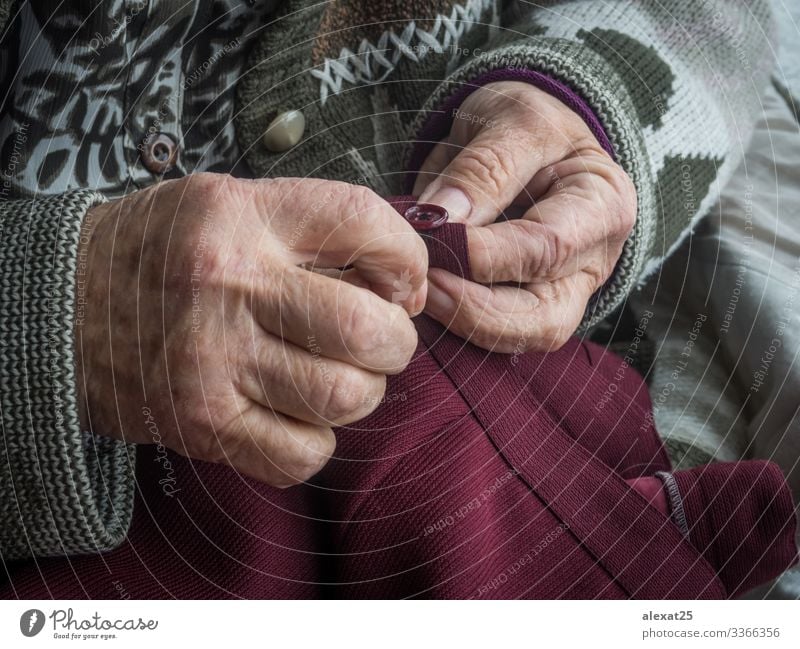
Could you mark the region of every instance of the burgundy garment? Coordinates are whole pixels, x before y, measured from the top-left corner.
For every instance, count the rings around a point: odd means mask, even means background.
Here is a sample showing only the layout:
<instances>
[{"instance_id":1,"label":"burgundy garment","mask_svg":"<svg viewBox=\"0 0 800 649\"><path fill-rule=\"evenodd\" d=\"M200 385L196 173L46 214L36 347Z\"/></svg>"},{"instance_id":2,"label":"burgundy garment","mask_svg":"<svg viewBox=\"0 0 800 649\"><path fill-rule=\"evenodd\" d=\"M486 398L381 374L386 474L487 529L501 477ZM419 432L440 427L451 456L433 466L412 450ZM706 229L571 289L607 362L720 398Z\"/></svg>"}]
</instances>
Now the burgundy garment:
<instances>
[{"instance_id":1,"label":"burgundy garment","mask_svg":"<svg viewBox=\"0 0 800 649\"><path fill-rule=\"evenodd\" d=\"M2 597L39 598L199 598L222 597L273 598L350 597L523 598L719 598L735 596L779 574L796 562L794 505L782 475L774 464L758 461L717 464L672 473L689 532L687 537L654 499L651 477L672 468L653 425L648 392L640 377L619 358L597 346L574 338L558 352L509 355L487 353L461 340L423 315L416 319L421 344L405 372L389 378L384 401L367 419L337 430L337 455L312 483L282 491L243 478L230 469L168 454L174 471L173 496L163 492L164 460L153 447L140 447L137 468L139 486L130 536L118 550L98 555L25 562L7 566L9 580L0 589ZM425 236L430 249L447 269L468 275L465 227L449 223Z\"/></svg>"}]
</instances>

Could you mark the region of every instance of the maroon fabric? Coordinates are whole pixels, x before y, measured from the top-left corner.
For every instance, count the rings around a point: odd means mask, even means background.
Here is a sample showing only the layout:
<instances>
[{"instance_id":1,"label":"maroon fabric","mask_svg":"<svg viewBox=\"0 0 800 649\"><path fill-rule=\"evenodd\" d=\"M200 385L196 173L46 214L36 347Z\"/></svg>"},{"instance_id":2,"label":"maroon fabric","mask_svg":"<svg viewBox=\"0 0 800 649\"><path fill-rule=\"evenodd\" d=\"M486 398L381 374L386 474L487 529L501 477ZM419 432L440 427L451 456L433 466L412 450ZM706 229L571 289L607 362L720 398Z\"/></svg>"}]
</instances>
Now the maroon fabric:
<instances>
[{"instance_id":1,"label":"maroon fabric","mask_svg":"<svg viewBox=\"0 0 800 649\"><path fill-rule=\"evenodd\" d=\"M675 478L682 494L689 525L689 538L711 564L715 565L731 596L739 595L762 583L764 574L769 572L777 565L789 565L796 562L797 551L793 541L788 543L789 538L794 539L796 522L793 517L787 517L785 513L794 507L788 488L775 490L774 485L783 482L783 474L775 463L763 461L749 461L732 464L713 464L675 473Z\"/></svg>"},{"instance_id":2,"label":"maroon fabric","mask_svg":"<svg viewBox=\"0 0 800 649\"><path fill-rule=\"evenodd\" d=\"M721 595L712 568L697 558L676 527L589 450L564 431L528 387L532 380L508 368L507 358L501 355L486 355L473 346L460 350L459 363L447 362L456 352L454 339L450 337L435 338L441 328L425 325L420 328L421 337L473 409L484 430L516 472L563 523L567 524L598 561L608 569L628 595L652 599L663 595L665 587L674 588L685 597L697 595L696 583L707 582L710 596ZM598 396L584 391L581 397L595 404ZM536 429L530 429L531 414L539 410ZM575 385L571 393L573 399L581 385ZM481 366L479 374L472 369Z\"/></svg>"},{"instance_id":3,"label":"maroon fabric","mask_svg":"<svg viewBox=\"0 0 800 649\"><path fill-rule=\"evenodd\" d=\"M136 474L139 486L130 536L119 549L103 554L9 564L0 596L26 598L197 598L426 597L449 598L718 598L736 595L779 574L796 562L794 504L776 465L764 462L728 463L675 472L691 532L686 539L667 515L629 482L670 470L669 460L653 426L651 405L643 380L618 357L593 344L574 338L558 351L545 354L492 355L462 341L423 315L416 319L421 341L414 359L403 373L388 378L385 400L368 418L337 431L337 455L312 483L282 491L243 478L230 469L168 454L174 472L173 493L163 492L164 460L153 447L140 447Z\"/></svg>"}]
</instances>

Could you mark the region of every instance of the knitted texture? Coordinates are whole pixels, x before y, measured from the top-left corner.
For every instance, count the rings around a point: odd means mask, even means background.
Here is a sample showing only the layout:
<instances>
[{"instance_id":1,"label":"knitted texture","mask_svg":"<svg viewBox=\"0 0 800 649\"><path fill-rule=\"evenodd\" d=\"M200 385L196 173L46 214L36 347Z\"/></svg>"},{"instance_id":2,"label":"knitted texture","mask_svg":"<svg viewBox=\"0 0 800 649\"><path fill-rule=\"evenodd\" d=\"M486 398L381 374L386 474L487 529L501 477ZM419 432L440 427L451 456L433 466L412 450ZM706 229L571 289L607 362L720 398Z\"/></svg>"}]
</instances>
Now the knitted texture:
<instances>
[{"instance_id":1,"label":"knitted texture","mask_svg":"<svg viewBox=\"0 0 800 649\"><path fill-rule=\"evenodd\" d=\"M0 514L0 559L7 560L33 555L57 555L91 552L115 546L124 538L132 512L133 476L126 445L80 432L74 363L75 349L73 334L76 301L75 284L78 245L82 220L88 209L104 199L91 191L76 191L50 198L0 202L0 222L3 244L0 248L0 330L3 334L0 343L0 412L3 428L3 442L0 446L0 492L3 504Z\"/></svg>"},{"instance_id":2,"label":"knitted texture","mask_svg":"<svg viewBox=\"0 0 800 649\"><path fill-rule=\"evenodd\" d=\"M243 153L256 176L320 176L367 184L384 195L401 192L413 141L428 118L457 89L493 71L520 67L549 76L581 97L601 123L617 157L636 185L639 203L638 221L611 280L589 305L584 328L611 311L646 274L654 269L714 200L714 188L734 166L757 105L753 88L763 84L769 62L768 2L672 0L668 2L550 2L543 8L520 2L523 12L508 11L501 21L500 2L488 0L438 0L431 2L340 0L324 3L284 0L278 17L262 27L238 86L237 135ZM4 313L3 465L0 469L0 496L6 504L0 546L4 557L110 548L121 539L130 513L131 469L118 443L81 436L75 418L71 309L74 262L60 247L94 198L80 192L44 200L3 204L3 298L14 303ZM262 133L278 111L300 109L307 119L304 140L286 154L269 152L259 144ZM4 23L14 2L0 0L0 24ZM46 334L58 325L59 354ZM48 300L34 289L53 291ZM222 75L232 58L214 72ZM123 179L133 167L120 166Z\"/></svg>"},{"instance_id":3,"label":"knitted texture","mask_svg":"<svg viewBox=\"0 0 800 649\"><path fill-rule=\"evenodd\" d=\"M768 486L783 482L784 478L778 466L770 462L753 460L735 463L716 463L674 473L674 478L680 491L689 526L689 537L692 543L715 568L731 596L736 597L755 587L761 580L762 570L766 567L770 570L781 564L788 566L796 562L797 551L794 540L797 523L794 517L786 517L786 512L793 507L790 490L785 486L777 491Z\"/></svg>"},{"instance_id":4,"label":"knitted texture","mask_svg":"<svg viewBox=\"0 0 800 649\"><path fill-rule=\"evenodd\" d=\"M741 92L747 82L758 88L766 84L771 61L767 50L772 29L767 3L675 3L667 8L658 3L607 3L557 2L546 11L531 13L507 32L503 32L480 55L468 61L430 96L414 126L415 132L423 132L428 121L452 95L493 71L508 69L536 70L561 82L582 96L603 124L618 161L635 183L638 200L637 221L610 281L589 304L581 328L588 328L610 314L646 276L654 271L716 199L718 183L723 183L735 169L759 106L756 92Z\"/></svg>"},{"instance_id":5,"label":"knitted texture","mask_svg":"<svg viewBox=\"0 0 800 649\"><path fill-rule=\"evenodd\" d=\"M13 0L0 0L0 34L6 26L8 20L11 7L13 3Z\"/></svg>"},{"instance_id":6,"label":"knitted texture","mask_svg":"<svg viewBox=\"0 0 800 649\"><path fill-rule=\"evenodd\" d=\"M686 539L668 517L628 487L625 481L670 468L651 421L648 393L633 369L623 370L617 398L597 412L595 406L619 369L620 359L574 337L558 353L521 355L513 367L503 355L487 355L420 318L416 324L436 339L431 350L422 345L406 371L388 379L387 398L370 417L338 431L336 456L313 482L281 491L241 476L229 467L194 461L168 452L179 491L167 495L158 483L162 470L154 447L139 448L137 501L130 535L117 550L87 556L31 561L7 565L7 584L0 583L0 597L113 599L124 593L131 598L401 598L672 598L727 597L743 586L766 581L795 562L794 507L780 471L764 463L718 464L703 472L676 472L691 534ZM575 447L562 460L540 452L553 435ZM577 473L571 462L582 455Z\"/></svg>"},{"instance_id":7,"label":"knitted texture","mask_svg":"<svg viewBox=\"0 0 800 649\"><path fill-rule=\"evenodd\" d=\"M108 554L13 565L0 595L21 597L104 598L115 591L135 597L257 597L622 598L720 598L763 582L796 562L794 506L780 471L768 462L721 464L689 472L664 473L671 467L653 426L648 393L639 375L610 352L575 338L557 352L509 356L487 353L462 341L425 316L415 320L421 343L408 369L388 379L386 399L371 416L337 431L337 454L313 483L282 492L237 475L234 470L170 455L178 490L160 490L153 448L143 447L138 479L142 487L131 534L122 547ZM671 520L666 501L658 505L658 478L670 483ZM457 243L462 224L446 224ZM618 398L603 400L613 379ZM409 205L407 197L394 198L399 212ZM465 267L445 257L446 268ZM465 247L455 245L456 256L467 256Z\"/></svg>"},{"instance_id":8,"label":"knitted texture","mask_svg":"<svg viewBox=\"0 0 800 649\"><path fill-rule=\"evenodd\" d=\"M774 32L768 1L668 2L548 2L545 8L522 3L501 15L496 3L470 0L424 4L372 3L365 9L359 0L344 0L316 5L298 0L287 0L281 16L252 48L249 70L239 85L238 135L245 155L256 175L318 175L368 184L381 194L400 193L413 148L430 117L440 113L448 98L496 70L534 71L550 77L580 96L601 122L618 160L637 186L638 220L611 279L590 303L581 327L586 329L611 313L642 280L655 270L717 198L717 188L735 169L758 110L757 89L765 86L772 61L769 44ZM302 109L307 119L306 140L288 153L270 153L256 143L276 113L293 108ZM381 26L363 16L382 16Z\"/></svg>"}]
</instances>

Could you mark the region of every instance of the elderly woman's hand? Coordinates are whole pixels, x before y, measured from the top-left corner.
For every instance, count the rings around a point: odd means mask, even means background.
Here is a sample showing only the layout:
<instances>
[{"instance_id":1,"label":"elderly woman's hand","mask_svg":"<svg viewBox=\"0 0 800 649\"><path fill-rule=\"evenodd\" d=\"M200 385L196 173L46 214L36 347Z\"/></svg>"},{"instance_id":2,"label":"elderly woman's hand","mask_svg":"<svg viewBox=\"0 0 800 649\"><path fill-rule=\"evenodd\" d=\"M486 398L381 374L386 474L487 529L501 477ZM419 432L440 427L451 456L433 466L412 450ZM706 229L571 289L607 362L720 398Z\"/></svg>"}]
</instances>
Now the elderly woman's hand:
<instances>
[{"instance_id":1,"label":"elderly woman's hand","mask_svg":"<svg viewBox=\"0 0 800 649\"><path fill-rule=\"evenodd\" d=\"M335 448L332 428L361 419L376 408L385 394L386 375L402 371L416 350L417 335L409 315L420 311L425 301L427 257L422 239L379 197L364 187L316 179L238 180L224 175L204 173L158 184L93 208L86 218L80 258L85 260L86 318L77 332L82 418L97 433L143 444L155 443L196 459L225 463L273 486L287 486L309 478L323 466ZM352 265L359 287L310 271L309 266L328 267Z\"/></svg>"},{"instance_id":2,"label":"elderly woman's hand","mask_svg":"<svg viewBox=\"0 0 800 649\"><path fill-rule=\"evenodd\" d=\"M612 272L636 219L636 194L631 180L603 149L581 117L551 95L527 83L512 81L488 84L469 95L456 114L448 138L436 145L423 165L414 190L420 201L444 205L453 218L467 223L473 283L440 269L430 269L426 312L463 337L484 348L499 351L547 350L561 346L578 327L592 294L603 285ZM521 218L495 222L503 211L521 213Z\"/></svg>"}]
</instances>

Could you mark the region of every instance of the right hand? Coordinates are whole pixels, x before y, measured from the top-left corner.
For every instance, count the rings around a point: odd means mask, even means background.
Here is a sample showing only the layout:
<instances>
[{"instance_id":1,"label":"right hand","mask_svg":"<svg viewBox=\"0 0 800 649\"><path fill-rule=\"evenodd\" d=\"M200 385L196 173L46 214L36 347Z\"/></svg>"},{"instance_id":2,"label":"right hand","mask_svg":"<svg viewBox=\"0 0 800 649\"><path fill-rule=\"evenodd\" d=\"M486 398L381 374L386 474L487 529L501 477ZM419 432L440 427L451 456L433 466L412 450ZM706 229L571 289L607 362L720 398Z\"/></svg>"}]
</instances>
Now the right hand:
<instances>
[{"instance_id":1,"label":"right hand","mask_svg":"<svg viewBox=\"0 0 800 649\"><path fill-rule=\"evenodd\" d=\"M332 427L357 421L376 408L385 392L385 375L402 371L416 350L417 335L409 316L421 312L426 296L427 252L420 236L384 201L364 187L317 179L239 180L216 174L195 174L182 179L165 182L93 208L85 218L80 257L85 263L85 313L76 331L82 424L97 433L142 444L158 443L195 459L225 463L256 479L281 488L309 479L325 464L336 446ZM306 268L353 267L342 281Z\"/></svg>"}]
</instances>

